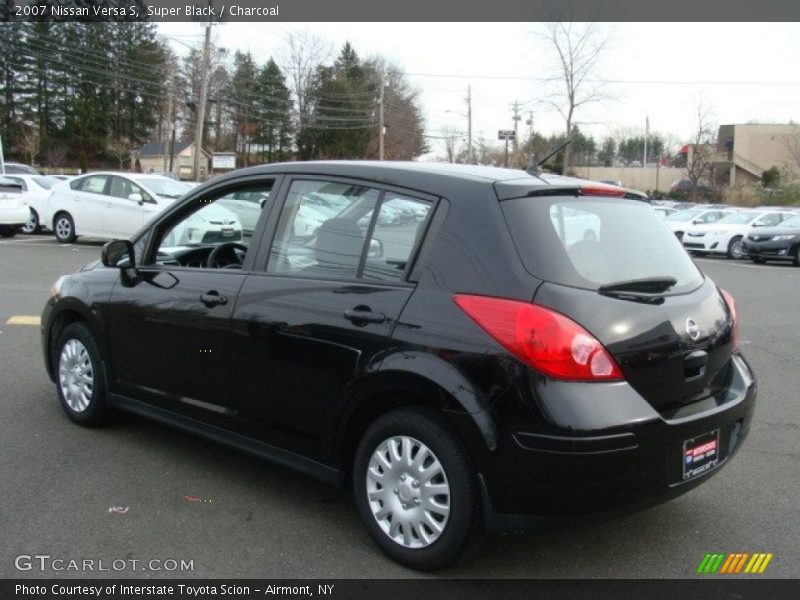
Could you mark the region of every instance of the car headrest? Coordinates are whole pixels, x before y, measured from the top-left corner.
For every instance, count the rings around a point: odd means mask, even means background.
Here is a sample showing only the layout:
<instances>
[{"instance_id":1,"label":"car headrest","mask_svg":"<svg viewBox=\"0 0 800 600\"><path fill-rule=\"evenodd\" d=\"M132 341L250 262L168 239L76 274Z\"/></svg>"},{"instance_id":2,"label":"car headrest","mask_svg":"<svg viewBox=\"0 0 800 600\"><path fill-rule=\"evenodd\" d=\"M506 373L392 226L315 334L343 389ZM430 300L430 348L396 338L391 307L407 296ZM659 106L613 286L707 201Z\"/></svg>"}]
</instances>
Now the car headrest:
<instances>
[{"instance_id":1,"label":"car headrest","mask_svg":"<svg viewBox=\"0 0 800 600\"><path fill-rule=\"evenodd\" d=\"M360 260L364 242L364 234L355 222L347 219L334 218L323 222L317 230L315 246L315 257L318 263L323 264L336 265L357 266Z\"/></svg>"}]
</instances>

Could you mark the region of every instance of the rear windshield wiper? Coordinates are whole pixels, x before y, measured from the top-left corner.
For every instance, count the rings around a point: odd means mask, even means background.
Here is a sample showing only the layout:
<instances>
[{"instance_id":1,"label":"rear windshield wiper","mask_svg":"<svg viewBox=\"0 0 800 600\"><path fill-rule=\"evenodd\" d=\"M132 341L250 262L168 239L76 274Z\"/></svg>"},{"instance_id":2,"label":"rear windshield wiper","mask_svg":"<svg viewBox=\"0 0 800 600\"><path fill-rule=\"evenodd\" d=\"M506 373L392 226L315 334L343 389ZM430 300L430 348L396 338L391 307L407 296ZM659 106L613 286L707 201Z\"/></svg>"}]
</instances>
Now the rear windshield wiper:
<instances>
[{"instance_id":1,"label":"rear windshield wiper","mask_svg":"<svg viewBox=\"0 0 800 600\"><path fill-rule=\"evenodd\" d=\"M661 294L677 284L677 280L673 277L663 276L652 277L616 282L604 285L598 288L599 293L631 292L643 294Z\"/></svg>"}]
</instances>

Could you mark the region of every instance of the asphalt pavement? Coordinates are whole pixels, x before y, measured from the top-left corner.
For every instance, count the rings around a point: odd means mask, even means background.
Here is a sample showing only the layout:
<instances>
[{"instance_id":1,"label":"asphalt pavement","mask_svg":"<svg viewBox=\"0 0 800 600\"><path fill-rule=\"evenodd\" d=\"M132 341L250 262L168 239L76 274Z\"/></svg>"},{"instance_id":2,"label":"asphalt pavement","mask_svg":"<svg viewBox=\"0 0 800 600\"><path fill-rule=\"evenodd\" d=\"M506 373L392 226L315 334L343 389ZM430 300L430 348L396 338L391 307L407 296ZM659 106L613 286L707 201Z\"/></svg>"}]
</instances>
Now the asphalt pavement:
<instances>
[{"instance_id":1,"label":"asphalt pavement","mask_svg":"<svg viewBox=\"0 0 800 600\"><path fill-rule=\"evenodd\" d=\"M667 504L613 521L561 531L490 536L468 561L435 574L421 575L398 566L379 553L360 524L347 493L198 438L131 416L99 429L76 427L64 416L43 366L37 325L7 323L13 317L38 316L55 277L99 257L99 243L58 244L48 235L0 240L0 541L0 577L80 577L86 575L128 577L387 578L407 577L630 578L692 577L707 552L766 552L775 554L763 577L797 577L800 572L800 434L800 268L784 265L754 265L722 259L700 259L697 265L736 298L741 320L741 347L759 379L758 408L749 439L732 462L723 471L693 491ZM94 572L71 570L69 560L93 560ZM38 570L39 563L63 558L62 570ZM192 561L192 571L169 570L182 561ZM28 555L50 555L48 559L18 559Z\"/></svg>"}]
</instances>

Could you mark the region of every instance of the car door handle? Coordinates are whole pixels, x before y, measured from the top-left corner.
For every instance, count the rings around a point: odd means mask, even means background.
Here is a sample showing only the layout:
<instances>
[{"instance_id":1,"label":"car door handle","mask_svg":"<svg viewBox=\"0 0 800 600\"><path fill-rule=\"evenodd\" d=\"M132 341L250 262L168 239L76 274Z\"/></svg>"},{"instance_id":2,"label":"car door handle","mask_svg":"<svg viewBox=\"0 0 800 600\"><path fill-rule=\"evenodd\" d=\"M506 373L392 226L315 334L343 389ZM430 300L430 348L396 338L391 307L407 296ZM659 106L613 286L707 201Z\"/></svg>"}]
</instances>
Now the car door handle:
<instances>
[{"instance_id":1,"label":"car door handle","mask_svg":"<svg viewBox=\"0 0 800 600\"><path fill-rule=\"evenodd\" d=\"M109 208L113 206L113 204L109 202L107 202L106 205L106 207L110 207Z\"/></svg>"},{"instance_id":2,"label":"car door handle","mask_svg":"<svg viewBox=\"0 0 800 600\"><path fill-rule=\"evenodd\" d=\"M344 317L357 325L371 323L382 323L386 320L386 316L382 313L372 312L371 310L362 308L356 308L354 309L349 309L344 311Z\"/></svg>"},{"instance_id":3,"label":"car door handle","mask_svg":"<svg viewBox=\"0 0 800 600\"><path fill-rule=\"evenodd\" d=\"M220 294L216 291L210 291L200 296L200 300L205 306L210 307L227 304L228 300L226 296Z\"/></svg>"}]
</instances>

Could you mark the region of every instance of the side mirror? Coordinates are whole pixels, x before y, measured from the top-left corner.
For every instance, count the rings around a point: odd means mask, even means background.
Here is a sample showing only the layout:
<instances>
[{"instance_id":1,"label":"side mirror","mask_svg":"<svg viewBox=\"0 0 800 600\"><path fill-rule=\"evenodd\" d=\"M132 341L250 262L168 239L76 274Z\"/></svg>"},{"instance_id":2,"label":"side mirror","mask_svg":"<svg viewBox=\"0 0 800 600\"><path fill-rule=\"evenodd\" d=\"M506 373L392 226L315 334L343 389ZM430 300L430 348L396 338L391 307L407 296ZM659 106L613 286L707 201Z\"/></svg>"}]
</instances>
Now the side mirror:
<instances>
[{"instance_id":1,"label":"side mirror","mask_svg":"<svg viewBox=\"0 0 800 600\"><path fill-rule=\"evenodd\" d=\"M702 223L701 222L699 219L696 219L692 221L693 226L694 225L698 225Z\"/></svg>"},{"instance_id":2,"label":"side mirror","mask_svg":"<svg viewBox=\"0 0 800 600\"><path fill-rule=\"evenodd\" d=\"M751 227L760 227L764 226L764 224L756 222L752 224Z\"/></svg>"},{"instance_id":3,"label":"side mirror","mask_svg":"<svg viewBox=\"0 0 800 600\"><path fill-rule=\"evenodd\" d=\"M382 258L384 254L384 250L383 245L381 241L373 238L370 242L368 253L368 258Z\"/></svg>"},{"instance_id":4,"label":"side mirror","mask_svg":"<svg viewBox=\"0 0 800 600\"><path fill-rule=\"evenodd\" d=\"M138 193L133 193L129 194L128 199L139 204L140 206L142 205L144 201L142 195Z\"/></svg>"},{"instance_id":5,"label":"side mirror","mask_svg":"<svg viewBox=\"0 0 800 600\"><path fill-rule=\"evenodd\" d=\"M112 268L128 269L135 268L135 254L133 244L128 240L113 240L105 244L101 251L101 261L104 266Z\"/></svg>"}]
</instances>

